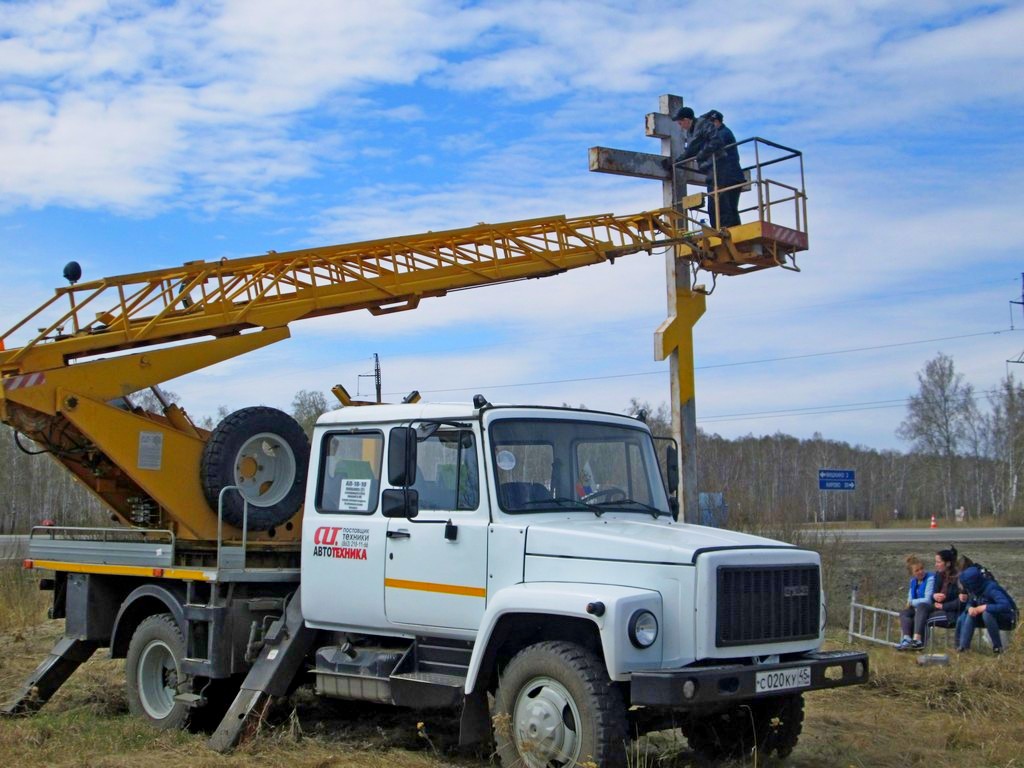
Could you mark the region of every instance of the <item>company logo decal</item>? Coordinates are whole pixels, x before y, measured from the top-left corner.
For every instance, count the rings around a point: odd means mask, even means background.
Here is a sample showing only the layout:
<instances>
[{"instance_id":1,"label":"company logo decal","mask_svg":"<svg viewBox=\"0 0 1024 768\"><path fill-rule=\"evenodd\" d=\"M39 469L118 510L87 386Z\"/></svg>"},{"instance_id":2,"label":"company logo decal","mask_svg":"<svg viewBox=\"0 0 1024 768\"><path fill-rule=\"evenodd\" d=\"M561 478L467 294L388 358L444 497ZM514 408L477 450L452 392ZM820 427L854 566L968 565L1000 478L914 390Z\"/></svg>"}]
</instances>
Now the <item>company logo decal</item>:
<instances>
[{"instance_id":1,"label":"company logo decal","mask_svg":"<svg viewBox=\"0 0 1024 768\"><path fill-rule=\"evenodd\" d=\"M369 541L369 529L360 528L323 526L316 529L313 539L314 545L312 552L312 556L332 559L355 560L367 560L367 553Z\"/></svg>"},{"instance_id":2,"label":"company logo decal","mask_svg":"<svg viewBox=\"0 0 1024 768\"><path fill-rule=\"evenodd\" d=\"M808 585L802 585L800 586L785 586L783 589L783 597L785 598L804 597L809 596L810 591Z\"/></svg>"}]
</instances>

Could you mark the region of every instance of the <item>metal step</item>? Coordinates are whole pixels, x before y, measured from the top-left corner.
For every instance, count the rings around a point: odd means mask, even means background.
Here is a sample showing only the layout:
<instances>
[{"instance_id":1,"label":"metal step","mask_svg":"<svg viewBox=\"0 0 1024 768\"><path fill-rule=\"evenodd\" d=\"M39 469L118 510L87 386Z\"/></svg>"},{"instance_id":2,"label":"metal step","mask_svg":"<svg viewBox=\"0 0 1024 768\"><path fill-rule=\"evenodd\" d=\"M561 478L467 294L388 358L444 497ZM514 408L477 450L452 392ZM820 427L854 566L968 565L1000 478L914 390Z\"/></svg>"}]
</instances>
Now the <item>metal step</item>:
<instances>
[{"instance_id":1,"label":"metal step","mask_svg":"<svg viewBox=\"0 0 1024 768\"><path fill-rule=\"evenodd\" d=\"M472 652L472 643L467 641L455 641L436 638L422 638L417 638L416 647L416 659L420 669L429 664L438 664L447 667L460 667L468 669Z\"/></svg>"},{"instance_id":2,"label":"metal step","mask_svg":"<svg viewBox=\"0 0 1024 768\"><path fill-rule=\"evenodd\" d=\"M420 709L450 708L457 706L463 701L466 678L464 675L445 674L430 672L413 672L390 676L391 693L395 704Z\"/></svg>"}]
</instances>

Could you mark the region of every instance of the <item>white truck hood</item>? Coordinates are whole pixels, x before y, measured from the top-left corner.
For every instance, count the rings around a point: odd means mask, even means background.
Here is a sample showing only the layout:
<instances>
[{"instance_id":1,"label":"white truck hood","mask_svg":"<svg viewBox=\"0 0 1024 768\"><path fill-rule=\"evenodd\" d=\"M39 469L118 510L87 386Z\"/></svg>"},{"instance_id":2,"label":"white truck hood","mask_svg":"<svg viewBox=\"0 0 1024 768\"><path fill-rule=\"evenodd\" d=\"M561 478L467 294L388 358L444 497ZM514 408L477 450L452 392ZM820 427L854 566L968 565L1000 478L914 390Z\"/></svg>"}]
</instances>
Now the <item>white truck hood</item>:
<instances>
[{"instance_id":1,"label":"white truck hood","mask_svg":"<svg viewBox=\"0 0 1024 768\"><path fill-rule=\"evenodd\" d=\"M670 564L691 564L699 550L730 547L791 547L786 543L732 531L687 524L668 524L661 522L626 519L588 519L532 522L527 528L526 555L634 562L652 562Z\"/></svg>"}]
</instances>

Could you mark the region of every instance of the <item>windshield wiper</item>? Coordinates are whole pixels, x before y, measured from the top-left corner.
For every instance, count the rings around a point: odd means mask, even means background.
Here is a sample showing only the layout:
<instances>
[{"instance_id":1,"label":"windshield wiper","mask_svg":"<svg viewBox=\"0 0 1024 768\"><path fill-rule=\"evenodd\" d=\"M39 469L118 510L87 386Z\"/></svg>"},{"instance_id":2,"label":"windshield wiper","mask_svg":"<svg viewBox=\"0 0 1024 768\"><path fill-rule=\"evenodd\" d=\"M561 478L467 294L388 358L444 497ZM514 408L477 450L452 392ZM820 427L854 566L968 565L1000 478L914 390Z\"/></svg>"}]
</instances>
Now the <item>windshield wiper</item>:
<instances>
[{"instance_id":1,"label":"windshield wiper","mask_svg":"<svg viewBox=\"0 0 1024 768\"><path fill-rule=\"evenodd\" d=\"M566 497L554 497L542 499L528 500L519 505L520 508L550 504L560 507L565 507L581 509L586 509L592 512L598 517L603 516L604 510L599 508L600 505L587 502L578 499Z\"/></svg>"},{"instance_id":2,"label":"windshield wiper","mask_svg":"<svg viewBox=\"0 0 1024 768\"><path fill-rule=\"evenodd\" d=\"M635 508L648 512L655 519L664 514L662 510L642 502L627 498L627 499L603 501L594 503L593 506L605 508L611 508L626 505L631 505Z\"/></svg>"}]
</instances>

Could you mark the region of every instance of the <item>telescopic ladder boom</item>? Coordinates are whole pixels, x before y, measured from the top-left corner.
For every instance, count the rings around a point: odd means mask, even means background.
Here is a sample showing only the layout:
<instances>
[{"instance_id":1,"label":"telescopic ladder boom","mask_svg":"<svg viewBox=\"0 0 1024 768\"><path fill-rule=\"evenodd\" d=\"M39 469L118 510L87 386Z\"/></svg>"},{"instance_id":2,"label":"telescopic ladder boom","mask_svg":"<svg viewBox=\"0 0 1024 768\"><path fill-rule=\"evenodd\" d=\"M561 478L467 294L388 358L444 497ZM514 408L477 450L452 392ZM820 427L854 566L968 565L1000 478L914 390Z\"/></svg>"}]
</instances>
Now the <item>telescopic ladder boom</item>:
<instances>
[{"instance_id":1,"label":"telescopic ladder boom","mask_svg":"<svg viewBox=\"0 0 1024 768\"><path fill-rule=\"evenodd\" d=\"M126 400L131 394L287 337L293 321L359 309L381 314L416 308L422 298L440 296L453 290L549 276L642 251L681 244L680 257L714 273L733 274L785 264L785 256L806 248L806 241L778 235L778 227L762 220L721 232L694 225L685 211L662 209L630 215L558 216L467 228L212 262L190 261L178 267L105 278L58 288L53 297L0 336L0 419L42 445L107 503L123 522L171 526L181 538L214 539L216 531L195 472L207 435L173 404L158 415L140 410ZM143 444L160 448L178 471L146 454ZM17 347L15 337L29 337Z\"/></svg>"}]
</instances>

